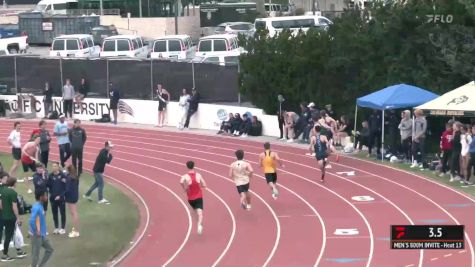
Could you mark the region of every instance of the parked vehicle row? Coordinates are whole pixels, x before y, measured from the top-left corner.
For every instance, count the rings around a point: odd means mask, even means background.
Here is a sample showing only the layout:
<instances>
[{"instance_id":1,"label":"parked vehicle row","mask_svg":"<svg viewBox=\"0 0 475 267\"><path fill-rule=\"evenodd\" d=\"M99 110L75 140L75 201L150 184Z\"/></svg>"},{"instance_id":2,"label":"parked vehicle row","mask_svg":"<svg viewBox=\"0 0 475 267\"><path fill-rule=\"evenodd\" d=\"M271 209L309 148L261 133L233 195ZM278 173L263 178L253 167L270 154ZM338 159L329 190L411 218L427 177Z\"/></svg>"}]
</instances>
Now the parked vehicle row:
<instances>
[{"instance_id":1,"label":"parked vehicle row","mask_svg":"<svg viewBox=\"0 0 475 267\"><path fill-rule=\"evenodd\" d=\"M26 53L28 47L28 37L26 33L23 33L16 29L0 28L0 55L8 55L22 53Z\"/></svg>"}]
</instances>

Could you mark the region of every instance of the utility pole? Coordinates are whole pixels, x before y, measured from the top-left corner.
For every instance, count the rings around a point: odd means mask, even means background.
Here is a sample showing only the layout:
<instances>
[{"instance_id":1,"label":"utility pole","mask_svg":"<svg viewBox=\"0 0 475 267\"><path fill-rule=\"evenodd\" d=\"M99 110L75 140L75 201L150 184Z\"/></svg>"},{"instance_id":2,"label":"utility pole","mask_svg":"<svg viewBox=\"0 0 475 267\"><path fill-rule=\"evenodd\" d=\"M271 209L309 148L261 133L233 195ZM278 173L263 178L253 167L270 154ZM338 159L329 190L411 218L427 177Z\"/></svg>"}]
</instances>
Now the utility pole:
<instances>
[{"instance_id":1,"label":"utility pole","mask_svg":"<svg viewBox=\"0 0 475 267\"><path fill-rule=\"evenodd\" d=\"M175 33L177 36L178 32L178 1L180 0L175 0Z\"/></svg>"}]
</instances>

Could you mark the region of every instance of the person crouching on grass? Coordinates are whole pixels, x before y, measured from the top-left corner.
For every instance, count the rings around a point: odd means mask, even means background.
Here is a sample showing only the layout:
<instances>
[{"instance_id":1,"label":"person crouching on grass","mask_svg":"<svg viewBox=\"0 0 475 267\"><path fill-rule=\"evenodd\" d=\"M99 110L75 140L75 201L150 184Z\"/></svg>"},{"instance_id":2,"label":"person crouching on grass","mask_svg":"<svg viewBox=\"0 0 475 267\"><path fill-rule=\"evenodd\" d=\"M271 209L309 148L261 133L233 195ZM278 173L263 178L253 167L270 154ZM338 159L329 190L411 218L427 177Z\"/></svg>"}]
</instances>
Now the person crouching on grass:
<instances>
[{"instance_id":1,"label":"person crouching on grass","mask_svg":"<svg viewBox=\"0 0 475 267\"><path fill-rule=\"evenodd\" d=\"M202 189L206 189L206 184L203 178L199 173L195 172L194 167L195 163L192 161L187 161L186 165L188 169L188 173L182 176L180 183L182 187L187 194L189 204L193 208L197 215L197 233L201 236L203 229L203 198Z\"/></svg>"},{"instance_id":2,"label":"person crouching on grass","mask_svg":"<svg viewBox=\"0 0 475 267\"><path fill-rule=\"evenodd\" d=\"M45 217L44 203L47 203L48 199L48 194L44 191L36 191L35 194L36 203L32 207L31 213L31 217L29 221L30 228L29 232L31 237L32 255L32 266L44 267L54 251L47 237L47 233L46 231L47 227ZM41 247L45 249L44 256L39 263L40 251Z\"/></svg>"},{"instance_id":3,"label":"person crouching on grass","mask_svg":"<svg viewBox=\"0 0 475 267\"><path fill-rule=\"evenodd\" d=\"M91 195L92 193L97 187L98 191L98 196L99 204L110 204L110 202L103 197L104 180L103 175L106 164L110 164L112 160L112 156L111 152L113 145L110 141L106 141L105 146L99 153L96 159L93 169L94 176L95 178L95 182L86 193L82 196L92 202Z\"/></svg>"},{"instance_id":4,"label":"person crouching on grass","mask_svg":"<svg viewBox=\"0 0 475 267\"><path fill-rule=\"evenodd\" d=\"M66 221L65 202L66 184L66 176L61 170L58 162L54 162L52 166L52 172L49 177L50 184L49 182L50 199L52 210L54 224L55 228L52 234L58 234L63 235L67 232L65 231ZM61 228L59 228L58 217L58 209L61 216Z\"/></svg>"},{"instance_id":5,"label":"person crouching on grass","mask_svg":"<svg viewBox=\"0 0 475 267\"><path fill-rule=\"evenodd\" d=\"M71 215L72 221L73 226L71 231L68 236L71 238L79 237L80 235L78 229L78 215L76 203L78 202L79 190L79 175L73 165L67 165L67 177L66 190L65 199L69 210Z\"/></svg>"}]
</instances>

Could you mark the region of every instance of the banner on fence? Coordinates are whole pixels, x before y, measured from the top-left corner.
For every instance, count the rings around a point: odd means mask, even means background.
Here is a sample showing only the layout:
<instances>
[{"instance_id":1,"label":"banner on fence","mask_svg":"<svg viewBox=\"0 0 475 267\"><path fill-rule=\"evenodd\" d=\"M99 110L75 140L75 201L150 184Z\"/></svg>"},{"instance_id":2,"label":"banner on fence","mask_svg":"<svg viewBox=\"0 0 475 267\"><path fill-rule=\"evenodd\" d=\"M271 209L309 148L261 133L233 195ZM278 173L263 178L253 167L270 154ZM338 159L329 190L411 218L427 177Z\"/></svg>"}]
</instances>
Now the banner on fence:
<instances>
[{"instance_id":1,"label":"banner on fence","mask_svg":"<svg viewBox=\"0 0 475 267\"><path fill-rule=\"evenodd\" d=\"M227 119L229 113L240 113L241 115L247 113L257 117L263 123L263 134L269 136L279 136L279 130L276 116L265 115L261 109L232 106L209 104L202 103L199 106L198 112L193 115L190 121L190 128L195 128L213 130L219 130L222 121ZM149 100L139 100L125 99L120 101L118 108L118 122L122 122L152 125L158 124L158 102ZM82 120L93 120L101 118L105 114L111 114L109 99L99 98L87 98L81 103L75 103L73 107L73 117ZM45 117L43 96L36 96L36 103L33 104L30 98L24 98L22 101L22 113L31 113L34 105L37 118ZM166 124L170 126L177 126L180 119L179 114L181 114L178 102L171 102L167 105ZM0 100L4 100L12 112L18 112L18 97L15 95L0 95ZM53 97L53 110L63 113L63 105L62 98Z\"/></svg>"}]
</instances>

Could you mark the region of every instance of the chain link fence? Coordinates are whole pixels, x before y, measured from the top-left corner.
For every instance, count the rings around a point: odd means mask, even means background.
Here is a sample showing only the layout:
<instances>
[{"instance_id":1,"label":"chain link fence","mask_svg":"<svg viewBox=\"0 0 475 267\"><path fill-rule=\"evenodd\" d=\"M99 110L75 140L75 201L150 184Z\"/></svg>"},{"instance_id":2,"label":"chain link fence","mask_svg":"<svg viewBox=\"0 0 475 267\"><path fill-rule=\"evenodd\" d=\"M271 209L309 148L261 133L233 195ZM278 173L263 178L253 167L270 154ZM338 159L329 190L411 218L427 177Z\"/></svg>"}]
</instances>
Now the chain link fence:
<instances>
[{"instance_id":1,"label":"chain link fence","mask_svg":"<svg viewBox=\"0 0 475 267\"><path fill-rule=\"evenodd\" d=\"M196 88L200 92L203 102L240 102L238 78L238 66L221 66L213 64L177 62L160 60L110 59L77 59L47 58L27 56L5 56L0 58L0 94L32 93L41 94L44 88L45 82L49 82L57 96L61 96L61 89L66 79L70 79L73 85L78 89L81 79L85 78L89 86L89 97L108 98L108 83L112 82L121 92L124 98L132 99L149 100L153 98L156 85L161 83L170 93L173 100L178 100L182 90Z\"/></svg>"}]
</instances>

